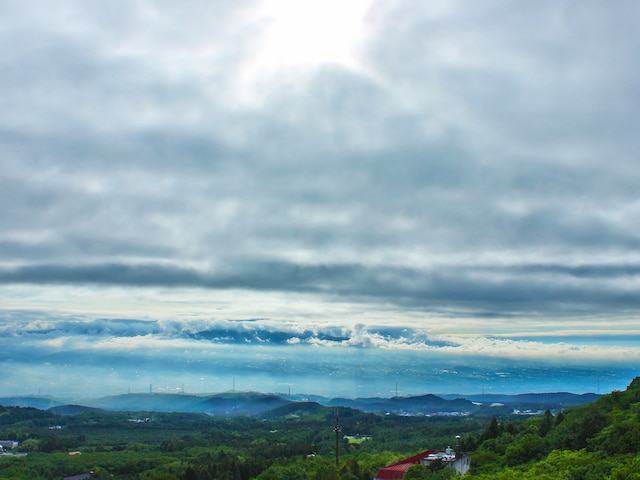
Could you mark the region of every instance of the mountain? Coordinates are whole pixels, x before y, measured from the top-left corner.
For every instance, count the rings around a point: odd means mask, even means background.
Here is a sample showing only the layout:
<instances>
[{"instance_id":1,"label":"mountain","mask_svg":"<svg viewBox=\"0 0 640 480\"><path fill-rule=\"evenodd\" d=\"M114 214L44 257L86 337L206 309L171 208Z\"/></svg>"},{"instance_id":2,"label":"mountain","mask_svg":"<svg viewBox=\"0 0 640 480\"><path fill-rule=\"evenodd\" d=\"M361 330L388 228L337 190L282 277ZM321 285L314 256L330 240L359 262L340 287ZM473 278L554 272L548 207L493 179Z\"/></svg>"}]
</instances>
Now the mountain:
<instances>
[{"instance_id":1,"label":"mountain","mask_svg":"<svg viewBox=\"0 0 640 480\"><path fill-rule=\"evenodd\" d=\"M292 402L274 409L265 413L264 417L270 420L302 420L323 418L332 413L327 407L315 402Z\"/></svg>"},{"instance_id":2,"label":"mountain","mask_svg":"<svg viewBox=\"0 0 640 480\"><path fill-rule=\"evenodd\" d=\"M455 399L447 399L431 394L426 394L420 396L381 398L361 398L351 399L337 398L333 399L328 402L328 406L345 406L355 408L366 412L381 413L410 414L434 415L441 414L466 414L478 411L479 407L469 400L459 398Z\"/></svg>"},{"instance_id":3,"label":"mountain","mask_svg":"<svg viewBox=\"0 0 640 480\"><path fill-rule=\"evenodd\" d=\"M57 415L77 415L83 413L87 411L98 411L99 409L91 407L80 405L59 405L49 408L48 410L53 413Z\"/></svg>"},{"instance_id":4,"label":"mountain","mask_svg":"<svg viewBox=\"0 0 640 480\"><path fill-rule=\"evenodd\" d=\"M464 398L477 404L487 406L493 404L501 404L522 410L529 409L541 410L552 409L560 409L578 406L594 402L602 395L591 393L577 394L566 392L555 392L553 393L532 393L511 395L499 394L465 395L443 395L444 398Z\"/></svg>"},{"instance_id":5,"label":"mountain","mask_svg":"<svg viewBox=\"0 0 640 480\"><path fill-rule=\"evenodd\" d=\"M204 411L196 406L203 401L203 398L191 395L169 394L157 394L153 393L147 394L135 393L115 396L109 396L96 399L90 399L83 402L86 405L107 410L130 411L147 411L170 412L197 412Z\"/></svg>"},{"instance_id":6,"label":"mountain","mask_svg":"<svg viewBox=\"0 0 640 480\"><path fill-rule=\"evenodd\" d=\"M86 405L102 409L124 411L145 411L193 413L197 412L220 416L256 415L288 403L290 402L279 396L270 394L235 392L206 396L179 394L128 394L105 397L84 401Z\"/></svg>"},{"instance_id":7,"label":"mountain","mask_svg":"<svg viewBox=\"0 0 640 480\"><path fill-rule=\"evenodd\" d=\"M440 396L431 394L403 397L330 398L314 395L295 394L291 395L233 391L211 395L140 393L127 394L67 402L62 402L51 398L30 396L0 398L0 405L9 406L34 407L45 410L71 403L87 407L119 411L144 411L202 413L218 416L248 416L259 415L274 409L293 403L297 404L311 402L328 407L348 407L372 413L411 415L456 415L476 413L505 414L510 413L512 409L539 411L549 410L557 411L576 406L584 405L597 400L600 396L592 393L579 395L565 392L510 395L489 394L485 395L446 395Z\"/></svg>"},{"instance_id":8,"label":"mountain","mask_svg":"<svg viewBox=\"0 0 640 480\"><path fill-rule=\"evenodd\" d=\"M291 402L273 394L245 393L233 393L229 394L223 394L209 397L200 404L206 413L214 415L236 416L245 415L250 416L260 414L291 403Z\"/></svg>"},{"instance_id":9,"label":"mountain","mask_svg":"<svg viewBox=\"0 0 640 480\"><path fill-rule=\"evenodd\" d=\"M43 410L60 405L60 402L48 397L30 396L18 396L14 397L0 397L0 405L5 406L31 407Z\"/></svg>"}]
</instances>

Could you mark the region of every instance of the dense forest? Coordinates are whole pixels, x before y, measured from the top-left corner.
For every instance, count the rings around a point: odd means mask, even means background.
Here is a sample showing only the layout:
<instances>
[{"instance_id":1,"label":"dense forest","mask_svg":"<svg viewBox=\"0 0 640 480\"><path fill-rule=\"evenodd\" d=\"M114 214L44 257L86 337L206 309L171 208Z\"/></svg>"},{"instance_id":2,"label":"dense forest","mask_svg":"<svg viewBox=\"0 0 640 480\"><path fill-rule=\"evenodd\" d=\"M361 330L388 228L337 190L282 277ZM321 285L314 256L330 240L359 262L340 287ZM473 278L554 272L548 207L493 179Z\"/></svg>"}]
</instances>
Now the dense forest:
<instances>
[{"instance_id":1,"label":"dense forest","mask_svg":"<svg viewBox=\"0 0 640 480\"><path fill-rule=\"evenodd\" d=\"M472 455L473 475L466 477L471 480L484 479L504 480L529 478L549 479L596 480L604 479L625 480L640 477L640 377L636 377L625 391L615 391L589 404L552 415L548 410L542 418L529 419L518 428L493 420L478 440Z\"/></svg>"},{"instance_id":2,"label":"dense forest","mask_svg":"<svg viewBox=\"0 0 640 480\"><path fill-rule=\"evenodd\" d=\"M640 382L639 377L624 391L616 391L584 406L528 418L506 414L498 416L404 416L367 413L351 408L328 408L312 402L298 402L275 409L267 415L224 418L197 413L113 412L94 409L69 409L64 416L57 411L15 407L0 407L0 439L18 441L20 445L0 457L0 479L55 480L92 471L96 479L183 480L296 480L308 479L371 480L379 468L427 449L440 449L454 444L456 435L462 436L461 448L472 457L472 471L464 477L470 480L538 478L543 479L640 479ZM416 467L410 469L405 478L453 478L454 472L450 469ZM336 462L336 436L334 430L336 411L340 422L337 467Z\"/></svg>"}]
</instances>

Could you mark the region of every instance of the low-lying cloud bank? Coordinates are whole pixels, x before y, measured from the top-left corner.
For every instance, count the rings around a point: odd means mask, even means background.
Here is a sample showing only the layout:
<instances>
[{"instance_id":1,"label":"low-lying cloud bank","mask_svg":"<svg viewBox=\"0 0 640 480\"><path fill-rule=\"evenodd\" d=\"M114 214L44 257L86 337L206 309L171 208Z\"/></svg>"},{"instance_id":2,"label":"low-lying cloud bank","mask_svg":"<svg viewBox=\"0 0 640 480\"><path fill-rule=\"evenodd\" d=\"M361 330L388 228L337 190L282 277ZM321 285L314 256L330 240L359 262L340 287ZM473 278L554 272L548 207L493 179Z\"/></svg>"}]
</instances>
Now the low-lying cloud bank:
<instances>
[{"instance_id":1,"label":"low-lying cloud bank","mask_svg":"<svg viewBox=\"0 0 640 480\"><path fill-rule=\"evenodd\" d=\"M1 345L15 353L33 349L52 352L114 352L132 350L153 350L203 352L218 346L310 346L336 349L353 348L393 351L403 350L457 356L477 356L514 359L623 362L640 359L640 347L620 344L620 335L613 336L609 343L605 331L596 336L593 331L581 335L574 333L572 338L575 343L565 341L561 332L530 334L527 339L490 336L477 334L456 335L454 324L446 333L407 326L370 326L359 324L349 327L322 325L310 326L295 324L283 324L265 319L255 319L240 321L147 321L128 319L56 319L26 318L24 313L19 320L0 325Z\"/></svg>"},{"instance_id":2,"label":"low-lying cloud bank","mask_svg":"<svg viewBox=\"0 0 640 480\"><path fill-rule=\"evenodd\" d=\"M3 374L0 389L4 394L34 394L38 392L89 396L129 391L158 391L179 393L183 387L194 393L225 391L236 385L239 389L283 392L292 387L297 392L353 396L392 396L395 381L401 382L401 393L413 394L491 391L513 393L569 390L577 393L622 388L634 374L640 355L640 349L634 345L622 345L615 336L609 344L601 337L573 335L574 343L544 333L524 339L440 332L414 327L355 325L347 327L323 324L308 325L277 322L264 318L229 321L190 321L89 318L78 315L49 317L40 312L7 312L0 329L0 349Z\"/></svg>"}]
</instances>

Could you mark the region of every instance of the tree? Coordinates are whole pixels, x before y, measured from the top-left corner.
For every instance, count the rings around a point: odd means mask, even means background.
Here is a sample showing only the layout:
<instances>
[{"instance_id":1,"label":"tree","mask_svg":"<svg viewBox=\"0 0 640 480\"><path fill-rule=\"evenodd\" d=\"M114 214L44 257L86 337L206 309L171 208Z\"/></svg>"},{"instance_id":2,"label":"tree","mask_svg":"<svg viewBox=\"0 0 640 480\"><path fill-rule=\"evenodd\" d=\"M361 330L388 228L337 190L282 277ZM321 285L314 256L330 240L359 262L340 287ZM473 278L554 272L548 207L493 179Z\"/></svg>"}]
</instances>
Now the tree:
<instances>
[{"instance_id":1,"label":"tree","mask_svg":"<svg viewBox=\"0 0 640 480\"><path fill-rule=\"evenodd\" d=\"M313 480L340 480L340 476L337 471L335 465L328 465L323 463L318 465L314 473L309 477Z\"/></svg>"},{"instance_id":2,"label":"tree","mask_svg":"<svg viewBox=\"0 0 640 480\"><path fill-rule=\"evenodd\" d=\"M623 480L636 479L640 478L640 457L636 457L631 461L628 464L619 466L612 472L611 476L611 480Z\"/></svg>"},{"instance_id":3,"label":"tree","mask_svg":"<svg viewBox=\"0 0 640 480\"><path fill-rule=\"evenodd\" d=\"M517 441L506 448L505 457L506 464L510 466L518 465L542 458L546 451L546 446L544 440L536 434L526 434Z\"/></svg>"},{"instance_id":4,"label":"tree","mask_svg":"<svg viewBox=\"0 0 640 480\"><path fill-rule=\"evenodd\" d=\"M545 413L540 426L539 433L541 437L545 437L549 432L551 429L553 425L553 416L550 411L551 410L546 409Z\"/></svg>"},{"instance_id":5,"label":"tree","mask_svg":"<svg viewBox=\"0 0 640 480\"><path fill-rule=\"evenodd\" d=\"M499 433L499 426L496 417L493 417L488 427L483 433L480 438L481 442L485 440L492 439L498 437Z\"/></svg>"},{"instance_id":6,"label":"tree","mask_svg":"<svg viewBox=\"0 0 640 480\"><path fill-rule=\"evenodd\" d=\"M184 476L184 480L198 480L197 474L196 473L194 469L190 466L188 466L185 472Z\"/></svg>"},{"instance_id":7,"label":"tree","mask_svg":"<svg viewBox=\"0 0 640 480\"><path fill-rule=\"evenodd\" d=\"M435 459L435 460L430 462L427 467L430 472L435 473L436 473L441 470L446 466L444 462L439 458Z\"/></svg>"},{"instance_id":8,"label":"tree","mask_svg":"<svg viewBox=\"0 0 640 480\"><path fill-rule=\"evenodd\" d=\"M404 478L406 480L426 479L429 472L426 467L420 464L414 464L408 468Z\"/></svg>"},{"instance_id":9,"label":"tree","mask_svg":"<svg viewBox=\"0 0 640 480\"><path fill-rule=\"evenodd\" d=\"M352 456L346 459L340 471L340 475L343 480L347 478L346 475L350 475L356 478L359 476L359 465L357 459Z\"/></svg>"}]
</instances>

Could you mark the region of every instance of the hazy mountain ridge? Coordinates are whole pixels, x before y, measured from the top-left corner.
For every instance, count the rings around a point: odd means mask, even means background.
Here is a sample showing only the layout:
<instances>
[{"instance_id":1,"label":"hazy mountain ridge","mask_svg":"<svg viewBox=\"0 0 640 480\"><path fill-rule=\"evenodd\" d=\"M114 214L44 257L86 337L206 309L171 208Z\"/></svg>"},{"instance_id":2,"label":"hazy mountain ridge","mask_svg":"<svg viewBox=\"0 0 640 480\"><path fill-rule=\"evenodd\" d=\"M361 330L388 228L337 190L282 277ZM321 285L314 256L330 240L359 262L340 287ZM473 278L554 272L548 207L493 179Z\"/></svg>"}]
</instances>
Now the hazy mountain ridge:
<instances>
[{"instance_id":1,"label":"hazy mountain ridge","mask_svg":"<svg viewBox=\"0 0 640 480\"><path fill-rule=\"evenodd\" d=\"M9 406L30 407L45 410L53 407L62 405L64 402L59 401L49 397L33 396L10 396L8 397L0 397L0 405L5 406Z\"/></svg>"},{"instance_id":2,"label":"hazy mountain ridge","mask_svg":"<svg viewBox=\"0 0 640 480\"><path fill-rule=\"evenodd\" d=\"M183 394L126 394L117 396L105 397L84 402L88 405L108 410L125 411L148 411L194 413L206 413L212 415L230 416L255 415L290 402L282 397L271 394L233 392L207 396L203 396Z\"/></svg>"},{"instance_id":3,"label":"hazy mountain ridge","mask_svg":"<svg viewBox=\"0 0 640 480\"><path fill-rule=\"evenodd\" d=\"M94 407L90 407L82 405L57 405L59 406L52 407L47 410L57 415L77 415L89 411L99 411L102 410Z\"/></svg>"},{"instance_id":4,"label":"hazy mountain ridge","mask_svg":"<svg viewBox=\"0 0 640 480\"><path fill-rule=\"evenodd\" d=\"M383 398L363 398L349 399L337 398L329 401L327 405L334 406L347 406L367 412L388 413L434 414L441 413L471 413L479 410L479 406L468 400L460 398L452 399L447 399L431 394L426 394L418 396Z\"/></svg>"},{"instance_id":5,"label":"hazy mountain ridge","mask_svg":"<svg viewBox=\"0 0 640 480\"><path fill-rule=\"evenodd\" d=\"M294 403L304 403L313 402L326 407L351 407L365 412L422 415L449 414L467 414L491 411L498 404L510 409L532 409L536 410L557 409L582 405L595 401L601 396L594 394L575 394L564 392L511 395L489 395L453 396L441 396L430 394L402 397L329 398L313 395L293 395L251 392L227 392L219 394L207 395L145 393L135 393L81 400L67 403L47 397L8 397L0 398L0 405L11 406L32 407L42 409L62 408L72 406L76 409L81 407L118 411L143 411L201 413L219 416L249 416L258 415Z\"/></svg>"},{"instance_id":6,"label":"hazy mountain ridge","mask_svg":"<svg viewBox=\"0 0 640 480\"><path fill-rule=\"evenodd\" d=\"M594 393L577 394L566 392L550 392L546 393L532 393L508 395L504 394L457 395L453 394L441 395L446 399L464 398L473 402L485 405L499 403L520 408L550 408L579 406L596 401L602 395Z\"/></svg>"}]
</instances>

